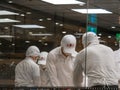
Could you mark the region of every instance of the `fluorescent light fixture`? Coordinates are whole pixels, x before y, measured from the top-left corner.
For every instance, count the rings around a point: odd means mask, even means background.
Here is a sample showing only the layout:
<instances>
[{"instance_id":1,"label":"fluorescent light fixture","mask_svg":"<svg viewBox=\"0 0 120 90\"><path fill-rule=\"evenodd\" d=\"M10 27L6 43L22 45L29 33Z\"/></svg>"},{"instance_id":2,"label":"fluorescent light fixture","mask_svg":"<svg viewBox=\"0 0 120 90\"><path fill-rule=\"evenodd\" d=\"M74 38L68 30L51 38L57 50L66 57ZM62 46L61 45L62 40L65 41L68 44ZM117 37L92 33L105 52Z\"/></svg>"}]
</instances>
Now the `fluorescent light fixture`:
<instances>
[{"instance_id":1,"label":"fluorescent light fixture","mask_svg":"<svg viewBox=\"0 0 120 90\"><path fill-rule=\"evenodd\" d=\"M46 28L44 26L36 25L30 24L32 25L12 25L15 27L23 28L27 29L40 28Z\"/></svg>"},{"instance_id":2,"label":"fluorescent light fixture","mask_svg":"<svg viewBox=\"0 0 120 90\"><path fill-rule=\"evenodd\" d=\"M5 19L0 19L0 23L4 23L15 22L20 22L20 21L7 18L3 18Z\"/></svg>"},{"instance_id":3,"label":"fluorescent light fixture","mask_svg":"<svg viewBox=\"0 0 120 90\"><path fill-rule=\"evenodd\" d=\"M0 38L13 38L15 36L7 35L0 35Z\"/></svg>"},{"instance_id":4,"label":"fluorescent light fixture","mask_svg":"<svg viewBox=\"0 0 120 90\"><path fill-rule=\"evenodd\" d=\"M104 9L71 9L74 11L85 14L111 14L113 13Z\"/></svg>"},{"instance_id":5,"label":"fluorescent light fixture","mask_svg":"<svg viewBox=\"0 0 120 90\"><path fill-rule=\"evenodd\" d=\"M53 34L46 33L44 34L29 34L32 36L52 36Z\"/></svg>"},{"instance_id":6,"label":"fluorescent light fixture","mask_svg":"<svg viewBox=\"0 0 120 90\"><path fill-rule=\"evenodd\" d=\"M42 0L42 1L53 4L57 5L64 4L77 4L84 5L86 3L75 0Z\"/></svg>"},{"instance_id":7,"label":"fluorescent light fixture","mask_svg":"<svg viewBox=\"0 0 120 90\"><path fill-rule=\"evenodd\" d=\"M15 13L10 11L4 10L0 10L0 15L18 15L18 13Z\"/></svg>"}]
</instances>

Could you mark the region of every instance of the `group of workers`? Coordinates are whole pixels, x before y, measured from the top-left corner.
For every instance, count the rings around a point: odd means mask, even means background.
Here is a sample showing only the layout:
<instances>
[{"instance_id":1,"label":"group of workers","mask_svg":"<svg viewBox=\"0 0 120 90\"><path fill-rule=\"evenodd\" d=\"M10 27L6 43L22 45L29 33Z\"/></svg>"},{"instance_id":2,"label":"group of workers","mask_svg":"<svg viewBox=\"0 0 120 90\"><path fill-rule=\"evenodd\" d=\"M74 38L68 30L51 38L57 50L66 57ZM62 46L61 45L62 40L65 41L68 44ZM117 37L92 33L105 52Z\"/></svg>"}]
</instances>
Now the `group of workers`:
<instances>
[{"instance_id":1,"label":"group of workers","mask_svg":"<svg viewBox=\"0 0 120 90\"><path fill-rule=\"evenodd\" d=\"M118 83L120 79L119 70L119 59L116 59L115 56L116 50L115 52L109 47L100 43L98 37L95 33L91 32L87 32L83 34L82 39L82 43L84 47L83 49L78 52L76 50L76 41L77 43L75 36L70 34L63 37L61 41L61 45L52 50L48 53L49 52L40 52L39 48L35 46L30 46L26 51L26 55L25 59L18 63L15 69L15 86L18 87L44 87L118 87Z\"/></svg>"}]
</instances>

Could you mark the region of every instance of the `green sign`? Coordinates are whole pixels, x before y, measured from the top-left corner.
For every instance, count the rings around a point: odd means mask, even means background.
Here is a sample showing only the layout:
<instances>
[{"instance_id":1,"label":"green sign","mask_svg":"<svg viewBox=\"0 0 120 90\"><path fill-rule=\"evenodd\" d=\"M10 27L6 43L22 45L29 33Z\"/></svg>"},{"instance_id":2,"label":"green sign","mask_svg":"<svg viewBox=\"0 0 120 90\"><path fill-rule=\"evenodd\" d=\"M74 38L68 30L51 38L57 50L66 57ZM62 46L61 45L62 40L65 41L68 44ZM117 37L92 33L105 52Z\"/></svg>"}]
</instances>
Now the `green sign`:
<instances>
[{"instance_id":1,"label":"green sign","mask_svg":"<svg viewBox=\"0 0 120 90\"><path fill-rule=\"evenodd\" d=\"M116 36L116 40L119 41L120 41L120 33L117 33Z\"/></svg>"},{"instance_id":2,"label":"green sign","mask_svg":"<svg viewBox=\"0 0 120 90\"><path fill-rule=\"evenodd\" d=\"M97 24L97 15L95 14L90 14L89 13L88 18L89 23L96 24Z\"/></svg>"},{"instance_id":3,"label":"green sign","mask_svg":"<svg viewBox=\"0 0 120 90\"><path fill-rule=\"evenodd\" d=\"M89 25L88 24L87 30L88 32L92 32L97 33L97 27Z\"/></svg>"}]
</instances>

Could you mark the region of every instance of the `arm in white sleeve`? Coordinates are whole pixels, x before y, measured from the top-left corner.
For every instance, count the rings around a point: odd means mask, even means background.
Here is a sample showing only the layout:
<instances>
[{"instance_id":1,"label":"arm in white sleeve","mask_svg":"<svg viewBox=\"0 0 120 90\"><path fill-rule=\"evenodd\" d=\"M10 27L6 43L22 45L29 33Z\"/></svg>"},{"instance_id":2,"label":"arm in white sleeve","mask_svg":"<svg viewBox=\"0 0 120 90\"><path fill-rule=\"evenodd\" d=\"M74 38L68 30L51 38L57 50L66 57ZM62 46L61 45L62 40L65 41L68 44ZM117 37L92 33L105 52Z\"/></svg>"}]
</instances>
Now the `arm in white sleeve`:
<instances>
[{"instance_id":1,"label":"arm in white sleeve","mask_svg":"<svg viewBox=\"0 0 120 90\"><path fill-rule=\"evenodd\" d=\"M33 80L34 86L39 87L40 87L41 83L40 78L40 70L39 66L33 69Z\"/></svg>"},{"instance_id":2,"label":"arm in white sleeve","mask_svg":"<svg viewBox=\"0 0 120 90\"><path fill-rule=\"evenodd\" d=\"M80 87L82 86L83 78L83 71L82 66L78 57L80 56L77 55L74 65L74 70L73 77L74 85Z\"/></svg>"},{"instance_id":3,"label":"arm in white sleeve","mask_svg":"<svg viewBox=\"0 0 120 90\"><path fill-rule=\"evenodd\" d=\"M57 73L55 65L55 56L50 53L49 52L47 59L47 69L50 80L51 85L54 86L59 86L59 82L57 77Z\"/></svg>"}]
</instances>

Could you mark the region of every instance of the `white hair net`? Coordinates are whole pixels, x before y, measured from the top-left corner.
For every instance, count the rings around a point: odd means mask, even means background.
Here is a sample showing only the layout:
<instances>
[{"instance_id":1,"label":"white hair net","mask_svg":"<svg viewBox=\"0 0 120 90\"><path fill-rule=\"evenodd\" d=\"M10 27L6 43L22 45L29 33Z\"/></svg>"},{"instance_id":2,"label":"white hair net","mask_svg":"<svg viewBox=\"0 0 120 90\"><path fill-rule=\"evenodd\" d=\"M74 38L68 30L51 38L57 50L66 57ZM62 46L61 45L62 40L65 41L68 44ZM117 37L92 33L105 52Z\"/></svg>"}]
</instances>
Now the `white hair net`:
<instances>
[{"instance_id":1,"label":"white hair net","mask_svg":"<svg viewBox=\"0 0 120 90\"><path fill-rule=\"evenodd\" d=\"M39 56L40 52L39 48L35 46L32 46L28 47L28 48L26 52L26 56Z\"/></svg>"},{"instance_id":2,"label":"white hair net","mask_svg":"<svg viewBox=\"0 0 120 90\"><path fill-rule=\"evenodd\" d=\"M76 40L75 36L74 36L70 34L71 35L66 35L62 38L61 43L61 47L63 47L63 51L66 53L73 53L75 50L76 44Z\"/></svg>"},{"instance_id":3,"label":"white hair net","mask_svg":"<svg viewBox=\"0 0 120 90\"><path fill-rule=\"evenodd\" d=\"M99 43L98 37L95 33L91 32L86 32L88 33L83 34L82 39L82 43L85 48L88 44L93 43Z\"/></svg>"}]
</instances>

